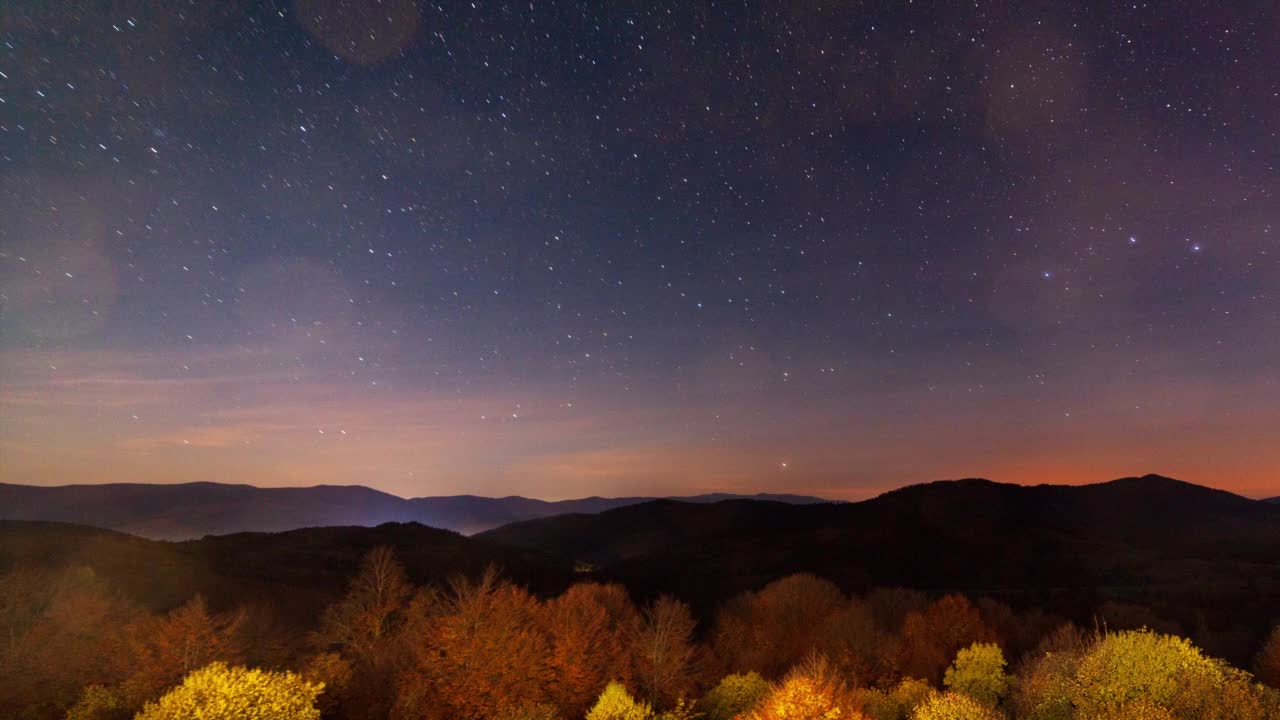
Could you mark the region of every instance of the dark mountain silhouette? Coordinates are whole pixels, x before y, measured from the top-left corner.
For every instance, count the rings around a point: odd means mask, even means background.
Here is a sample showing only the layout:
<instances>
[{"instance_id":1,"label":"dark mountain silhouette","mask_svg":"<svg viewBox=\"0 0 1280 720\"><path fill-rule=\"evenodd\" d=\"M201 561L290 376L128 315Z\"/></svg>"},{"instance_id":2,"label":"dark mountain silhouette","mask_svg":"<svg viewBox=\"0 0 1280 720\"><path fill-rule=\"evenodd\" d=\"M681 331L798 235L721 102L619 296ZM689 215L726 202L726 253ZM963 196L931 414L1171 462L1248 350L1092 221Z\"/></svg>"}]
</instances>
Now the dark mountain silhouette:
<instances>
[{"instance_id":1,"label":"dark mountain silhouette","mask_svg":"<svg viewBox=\"0 0 1280 720\"><path fill-rule=\"evenodd\" d=\"M804 506L727 501L705 506L662 501L620 508L595 515L570 515L518 523L479 534L476 538L541 552L596 568L600 574L621 580L643 594L669 592L707 606L725 597L800 570L828 577L850 591L890 585L995 596L1015 604L1071 609L1096 607L1101 600L1142 601L1169 608L1229 608L1242 615L1280 614L1280 507L1160 476L1150 475L1085 486L1021 486L976 479L939 482L902 488L863 502Z\"/></svg>"},{"instance_id":2,"label":"dark mountain silhouette","mask_svg":"<svg viewBox=\"0 0 1280 720\"><path fill-rule=\"evenodd\" d=\"M1275 496L1277 497L1272 497L1264 499L1263 502L1275 504L1280 504L1280 496Z\"/></svg>"},{"instance_id":3,"label":"dark mountain silhouette","mask_svg":"<svg viewBox=\"0 0 1280 720\"><path fill-rule=\"evenodd\" d=\"M411 580L420 585L440 584L458 575L477 576L489 565L500 567L504 576L540 592L558 592L574 578L569 564L540 553L505 547L415 523L389 523L374 527L330 527L301 529L278 533L241 533L177 542L150 540L110 530L60 523L0 520L0 574L14 567L51 569L86 567L137 602L157 611L172 608L199 592L218 608L243 604L271 608L285 620L312 621L320 609L340 595L357 571L361 558L374 547L384 545L393 548Z\"/></svg>"},{"instance_id":4,"label":"dark mountain silhouette","mask_svg":"<svg viewBox=\"0 0 1280 720\"><path fill-rule=\"evenodd\" d=\"M177 542L158 542L116 532L60 523L0 521L0 572L17 564L53 567L88 566L145 605L164 610L200 591L217 607L246 603L283 609L285 622L310 620L342 591L364 553L376 545L393 546L415 583L437 583L457 574L475 575L491 563L537 592L554 592L575 578L622 581L641 602L663 591L690 601L701 618L732 596L795 572L809 572L831 579L850 592L888 585L992 597L1016 606L1063 613L1085 623L1104 601L1142 605L1185 628L1253 637L1280 616L1280 506L1154 475L1083 486L1019 486L974 479L910 486L858 503L793 504L732 499L698 503L658 500L514 523L469 537L415 523L392 523L371 527L321 527L277 533L242 533ZM314 498L350 498L368 513L388 496L363 488L326 488L298 494L313 518L343 517ZM136 517L173 517L171 504L149 505L146 492L131 496ZM186 515L208 524L232 511L231 520L245 522L234 502ZM494 499L454 499L463 507L483 507ZM277 512L286 512L285 496L265 495ZM197 489L220 498L228 486L201 486ZM587 507L627 500L584 499ZM271 511L260 507L248 518L258 522ZM229 486L232 492L252 495L255 488Z\"/></svg>"},{"instance_id":5,"label":"dark mountain silhouette","mask_svg":"<svg viewBox=\"0 0 1280 720\"><path fill-rule=\"evenodd\" d=\"M653 500L646 497L614 498L594 497L554 502L513 496L494 498L465 495L407 499L361 486L320 486L301 488L260 488L248 485L209 483L165 484L121 484L50 486L0 484L0 519L65 522L112 529L148 538L178 540L238 532L276 532L307 527L336 526L375 526L389 522L416 522L433 527L472 533L518 521L567 513L592 513ZM747 496L716 494L681 498L689 502L713 502L729 498L756 497L795 503L823 502L818 498L788 495Z\"/></svg>"}]
</instances>

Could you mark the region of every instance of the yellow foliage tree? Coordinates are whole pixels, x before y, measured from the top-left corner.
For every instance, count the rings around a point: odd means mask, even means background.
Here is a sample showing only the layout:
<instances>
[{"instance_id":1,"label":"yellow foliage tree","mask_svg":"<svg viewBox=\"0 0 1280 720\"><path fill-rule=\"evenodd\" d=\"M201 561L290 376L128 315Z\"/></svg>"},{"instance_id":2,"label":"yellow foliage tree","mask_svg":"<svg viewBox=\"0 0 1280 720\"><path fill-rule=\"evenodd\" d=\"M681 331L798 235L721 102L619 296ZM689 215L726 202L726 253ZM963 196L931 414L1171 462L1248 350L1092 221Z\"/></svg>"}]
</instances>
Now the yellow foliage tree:
<instances>
[{"instance_id":1,"label":"yellow foliage tree","mask_svg":"<svg viewBox=\"0 0 1280 720\"><path fill-rule=\"evenodd\" d=\"M792 670L782 682L773 689L765 699L752 710L741 716L745 720L865 720L864 716L857 707L852 694L830 665L820 656L812 656L800 666Z\"/></svg>"},{"instance_id":2,"label":"yellow foliage tree","mask_svg":"<svg viewBox=\"0 0 1280 720\"><path fill-rule=\"evenodd\" d=\"M955 659L944 675L944 684L948 690L966 695L993 708L1007 695L1011 681L1005 670L1006 662L999 646L993 643L975 643L958 652Z\"/></svg>"},{"instance_id":3,"label":"yellow foliage tree","mask_svg":"<svg viewBox=\"0 0 1280 720\"><path fill-rule=\"evenodd\" d=\"M947 693L934 693L915 708L911 715L911 720L1004 720L1005 716L998 711L966 695L949 692Z\"/></svg>"},{"instance_id":4,"label":"yellow foliage tree","mask_svg":"<svg viewBox=\"0 0 1280 720\"><path fill-rule=\"evenodd\" d=\"M889 690L872 689L863 691L864 704L863 712L875 720L906 720L918 705L935 692L926 681L914 678L904 678Z\"/></svg>"},{"instance_id":5,"label":"yellow foliage tree","mask_svg":"<svg viewBox=\"0 0 1280 720\"><path fill-rule=\"evenodd\" d=\"M651 720L654 716L652 708L648 703L636 700L620 683L610 681L586 716L586 720Z\"/></svg>"},{"instance_id":6,"label":"yellow foliage tree","mask_svg":"<svg viewBox=\"0 0 1280 720\"><path fill-rule=\"evenodd\" d=\"M219 661L190 673L181 684L154 702L150 702L135 716L135 720L319 720L320 714L315 702L323 689L323 684L308 682L291 672L272 672L241 667L230 667Z\"/></svg>"}]
</instances>

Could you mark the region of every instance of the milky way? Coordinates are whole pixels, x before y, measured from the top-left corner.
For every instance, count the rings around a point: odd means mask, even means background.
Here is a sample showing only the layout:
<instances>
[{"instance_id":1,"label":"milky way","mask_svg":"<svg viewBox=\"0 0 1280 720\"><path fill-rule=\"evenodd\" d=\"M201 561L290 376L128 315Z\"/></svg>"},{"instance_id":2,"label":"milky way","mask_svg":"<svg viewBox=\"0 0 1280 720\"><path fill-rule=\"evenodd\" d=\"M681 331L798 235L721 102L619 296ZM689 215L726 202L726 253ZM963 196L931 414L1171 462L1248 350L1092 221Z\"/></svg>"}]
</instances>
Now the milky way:
<instances>
[{"instance_id":1,"label":"milky way","mask_svg":"<svg viewBox=\"0 0 1280 720\"><path fill-rule=\"evenodd\" d=\"M1013 482L1087 482L1152 471L1250 494L1280 493L1280 6L1271 3L585 2L580 3L252 2L19 2L0 5L0 481L42 483L209 480L267 485L362 483L405 495L515 493L542 497L771 490L856 498L908 482L977 475Z\"/></svg>"}]
</instances>

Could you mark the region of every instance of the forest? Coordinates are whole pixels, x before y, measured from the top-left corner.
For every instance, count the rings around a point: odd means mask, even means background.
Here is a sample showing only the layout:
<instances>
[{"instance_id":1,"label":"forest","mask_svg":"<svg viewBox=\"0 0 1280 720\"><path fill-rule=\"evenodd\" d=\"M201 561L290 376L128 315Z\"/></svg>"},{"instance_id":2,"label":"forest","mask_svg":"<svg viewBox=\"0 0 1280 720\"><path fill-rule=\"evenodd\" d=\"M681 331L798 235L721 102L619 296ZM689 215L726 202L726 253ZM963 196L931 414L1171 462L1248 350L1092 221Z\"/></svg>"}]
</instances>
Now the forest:
<instances>
[{"instance_id":1,"label":"forest","mask_svg":"<svg viewBox=\"0 0 1280 720\"><path fill-rule=\"evenodd\" d=\"M533 593L495 568L425 584L412 583L394 549L380 545L365 554L344 592L314 617L283 622L263 598L214 610L200 594L165 612L146 608L87 565L9 567L0 579L0 718L86 720L208 718L295 718L511 720L896 720L1253 719L1280 718L1280 627L1272 630L1248 668L1235 667L1206 653L1146 607L1107 602L1081 623L1036 608L1017 610L992 599L890 588L849 595L831 582L808 573L792 574L731 598L701 620L682 599L663 594L637 602L622 584L584 579L555 594Z\"/></svg>"}]
</instances>

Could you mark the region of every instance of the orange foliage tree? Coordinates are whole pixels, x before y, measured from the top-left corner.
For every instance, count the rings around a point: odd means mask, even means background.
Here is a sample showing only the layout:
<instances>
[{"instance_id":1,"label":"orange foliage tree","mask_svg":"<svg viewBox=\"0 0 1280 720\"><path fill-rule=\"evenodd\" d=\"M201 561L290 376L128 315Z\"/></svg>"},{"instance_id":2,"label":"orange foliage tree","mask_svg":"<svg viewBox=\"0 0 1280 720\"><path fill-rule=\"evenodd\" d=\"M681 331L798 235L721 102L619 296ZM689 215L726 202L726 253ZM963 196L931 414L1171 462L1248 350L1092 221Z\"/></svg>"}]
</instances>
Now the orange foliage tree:
<instances>
[{"instance_id":1,"label":"orange foliage tree","mask_svg":"<svg viewBox=\"0 0 1280 720\"><path fill-rule=\"evenodd\" d=\"M692 638L696 623L688 606L684 603L663 594L644 610L642 619L633 637L632 643L636 679L647 700L653 705L668 705L675 700L688 695L696 685L698 668L696 663L697 653Z\"/></svg>"},{"instance_id":2,"label":"orange foliage tree","mask_svg":"<svg viewBox=\"0 0 1280 720\"><path fill-rule=\"evenodd\" d=\"M15 570L0 577L0 612L6 636L0 640L0 717L16 719L60 717L76 700L86 685L113 686L128 672L128 650L124 629L142 615L139 610L109 588L86 566L55 572Z\"/></svg>"},{"instance_id":3,"label":"orange foliage tree","mask_svg":"<svg viewBox=\"0 0 1280 720\"><path fill-rule=\"evenodd\" d=\"M818 648L826 634L827 625L847 604L846 598L832 582L807 574L795 574L770 583L757 592L740 595L725 605L718 615L711 642L716 657L725 672L757 671L769 678L777 678L807 654Z\"/></svg>"},{"instance_id":4,"label":"orange foliage tree","mask_svg":"<svg viewBox=\"0 0 1280 720\"><path fill-rule=\"evenodd\" d=\"M308 663L313 678L326 682L327 689L322 701L328 711L350 718L385 717L395 697L393 684L386 679L397 675L404 652L399 643L412 588L401 565L390 548L380 545L366 554L344 597L323 612L319 629L313 635L312 642L321 652Z\"/></svg>"},{"instance_id":5,"label":"orange foliage tree","mask_svg":"<svg viewBox=\"0 0 1280 720\"><path fill-rule=\"evenodd\" d=\"M132 671L124 683L124 694L130 706L137 706L177 683L188 673L216 661L236 663L243 659L243 648L238 632L244 616L239 612L216 615L209 614L204 598L197 594L192 600L161 617L150 617L132 624L128 630Z\"/></svg>"},{"instance_id":6,"label":"orange foliage tree","mask_svg":"<svg viewBox=\"0 0 1280 720\"><path fill-rule=\"evenodd\" d=\"M902 637L903 641L901 671L907 676L923 678L936 685L940 683L944 670L958 651L974 642L994 642L994 634L984 622L979 612L969 600L960 595L948 594L930 604L923 612L915 611L908 614L903 622Z\"/></svg>"},{"instance_id":7,"label":"orange foliage tree","mask_svg":"<svg viewBox=\"0 0 1280 720\"><path fill-rule=\"evenodd\" d=\"M396 717L408 718L449 718L453 720L480 720L510 709L549 701L552 678L549 640L538 623L543 610L536 599L523 589L501 581L491 567L478 582L457 578L437 611L420 625L423 636L410 638L412 654L409 666L401 675Z\"/></svg>"},{"instance_id":8,"label":"orange foliage tree","mask_svg":"<svg viewBox=\"0 0 1280 720\"><path fill-rule=\"evenodd\" d=\"M567 716L576 717L585 713L599 692L612 679L628 686L633 681L627 636L637 628L638 615L621 586L583 583L573 585L561 595L546 603L544 616L550 644L549 666L555 680L553 694L555 703Z\"/></svg>"}]
</instances>

